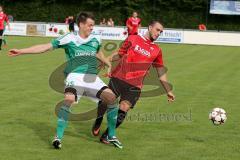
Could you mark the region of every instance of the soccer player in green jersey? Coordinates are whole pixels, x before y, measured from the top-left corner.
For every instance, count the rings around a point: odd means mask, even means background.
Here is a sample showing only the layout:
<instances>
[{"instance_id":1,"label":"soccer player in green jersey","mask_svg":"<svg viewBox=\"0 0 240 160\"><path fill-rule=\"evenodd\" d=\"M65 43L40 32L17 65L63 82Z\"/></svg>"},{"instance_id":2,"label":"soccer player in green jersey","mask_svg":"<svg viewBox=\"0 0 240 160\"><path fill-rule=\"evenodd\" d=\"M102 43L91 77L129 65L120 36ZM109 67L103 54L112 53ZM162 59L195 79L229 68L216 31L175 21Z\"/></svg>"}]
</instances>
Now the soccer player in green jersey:
<instances>
[{"instance_id":1,"label":"soccer player in green jersey","mask_svg":"<svg viewBox=\"0 0 240 160\"><path fill-rule=\"evenodd\" d=\"M61 107L58 113L57 132L55 137L53 141L53 146L57 149L61 148L61 141L66 127L69 119L70 109L71 105L75 102L78 102L81 96L87 96L91 98L89 99L101 100L108 104L107 119L110 130L108 137L109 142L113 144L118 148L122 148L122 145L116 137L115 128L118 109L118 105L115 94L110 90L107 86L97 75L97 58L111 69L111 63L105 58L104 54L100 51L101 41L98 36L90 35L93 29L94 23L94 18L92 15L85 13L80 13L76 20L79 28L79 32L72 32L51 41L51 43L36 45L28 48L20 49L11 49L9 52L9 56L16 56L26 54L30 54L43 53L53 49L62 48L65 50L67 60L67 65L64 72L66 76L65 85L65 94L64 103Z\"/></svg>"}]
</instances>

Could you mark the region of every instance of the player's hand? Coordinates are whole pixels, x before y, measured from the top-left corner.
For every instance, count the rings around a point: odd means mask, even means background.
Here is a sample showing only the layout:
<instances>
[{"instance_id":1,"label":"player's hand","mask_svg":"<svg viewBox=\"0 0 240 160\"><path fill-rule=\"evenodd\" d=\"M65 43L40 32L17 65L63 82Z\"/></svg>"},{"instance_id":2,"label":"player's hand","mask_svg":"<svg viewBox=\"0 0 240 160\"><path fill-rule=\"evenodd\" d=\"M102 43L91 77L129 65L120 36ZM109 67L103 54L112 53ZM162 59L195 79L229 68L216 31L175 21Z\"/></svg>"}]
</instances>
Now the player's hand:
<instances>
[{"instance_id":1,"label":"player's hand","mask_svg":"<svg viewBox=\"0 0 240 160\"><path fill-rule=\"evenodd\" d=\"M12 57L14 56L18 56L22 54L21 50L19 49L11 49L10 51L9 49L8 55Z\"/></svg>"},{"instance_id":2,"label":"player's hand","mask_svg":"<svg viewBox=\"0 0 240 160\"><path fill-rule=\"evenodd\" d=\"M175 96L172 92L168 92L167 94L168 100L168 102L173 102L175 100Z\"/></svg>"},{"instance_id":3,"label":"player's hand","mask_svg":"<svg viewBox=\"0 0 240 160\"><path fill-rule=\"evenodd\" d=\"M112 56L108 56L107 59L109 62L112 62L113 59Z\"/></svg>"},{"instance_id":4,"label":"player's hand","mask_svg":"<svg viewBox=\"0 0 240 160\"><path fill-rule=\"evenodd\" d=\"M105 68L105 63L101 62L100 63L97 68L99 70L104 70Z\"/></svg>"},{"instance_id":5,"label":"player's hand","mask_svg":"<svg viewBox=\"0 0 240 160\"><path fill-rule=\"evenodd\" d=\"M108 77L109 75L110 77L112 70L112 66L109 66L107 70Z\"/></svg>"}]
</instances>

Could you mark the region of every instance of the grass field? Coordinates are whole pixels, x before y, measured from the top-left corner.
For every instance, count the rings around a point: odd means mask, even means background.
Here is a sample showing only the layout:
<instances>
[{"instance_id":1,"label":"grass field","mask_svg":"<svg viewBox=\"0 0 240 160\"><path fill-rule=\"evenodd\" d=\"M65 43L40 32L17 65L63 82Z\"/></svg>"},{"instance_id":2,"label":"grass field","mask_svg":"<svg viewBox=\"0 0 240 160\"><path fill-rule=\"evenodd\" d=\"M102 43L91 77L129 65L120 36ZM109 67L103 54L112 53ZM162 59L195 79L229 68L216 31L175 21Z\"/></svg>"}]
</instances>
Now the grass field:
<instances>
[{"instance_id":1,"label":"grass field","mask_svg":"<svg viewBox=\"0 0 240 160\"><path fill-rule=\"evenodd\" d=\"M177 159L184 160L190 160L194 159L199 160L238 160L240 156L240 114L239 98L240 96L240 47L165 44L161 44L164 54L165 63L169 70L168 75L170 81L173 85L176 96L176 102L172 104L168 104L165 96L159 96L144 98L140 99L135 108L129 112L128 118L118 130L118 136L125 147L121 150L101 144L97 138L92 136L90 132L93 121L79 122L71 122L66 130L63 142L63 148L60 150L54 150L51 145L51 141L55 133L56 121L57 119L54 113L56 103L62 100L63 95L52 90L49 85L49 77L54 70L64 62L65 58L63 50L58 50L45 54L20 56L15 58L11 58L6 55L9 48L20 48L30 46L34 44L50 42L50 38L25 37L7 37L8 47L3 49L0 53L0 137L0 160L14 160L18 159L31 160L75 159L104 160L122 160L130 159L143 160L150 159L173 160ZM221 106L227 111L228 117L226 124L219 126L214 126L208 119L208 114L210 110L217 106ZM72 109L76 113L91 109L88 107L96 104L85 99ZM163 116L159 119L159 115Z\"/></svg>"}]
</instances>

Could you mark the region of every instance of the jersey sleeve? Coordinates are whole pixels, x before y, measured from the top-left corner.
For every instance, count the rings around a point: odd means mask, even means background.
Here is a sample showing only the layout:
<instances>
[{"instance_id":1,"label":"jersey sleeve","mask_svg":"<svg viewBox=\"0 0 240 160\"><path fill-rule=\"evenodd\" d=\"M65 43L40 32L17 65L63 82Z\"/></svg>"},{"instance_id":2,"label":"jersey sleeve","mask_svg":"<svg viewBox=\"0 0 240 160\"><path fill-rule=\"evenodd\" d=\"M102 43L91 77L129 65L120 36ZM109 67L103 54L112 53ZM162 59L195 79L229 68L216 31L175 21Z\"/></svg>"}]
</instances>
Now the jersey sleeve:
<instances>
[{"instance_id":1,"label":"jersey sleeve","mask_svg":"<svg viewBox=\"0 0 240 160\"><path fill-rule=\"evenodd\" d=\"M7 22L9 22L8 16L5 14L5 19L3 19Z\"/></svg>"},{"instance_id":2,"label":"jersey sleeve","mask_svg":"<svg viewBox=\"0 0 240 160\"><path fill-rule=\"evenodd\" d=\"M52 40L51 43L53 47L53 49L62 48L63 48L69 44L71 40L70 34L65 34L67 35L64 35Z\"/></svg>"},{"instance_id":3,"label":"jersey sleeve","mask_svg":"<svg viewBox=\"0 0 240 160\"><path fill-rule=\"evenodd\" d=\"M129 17L126 22L126 26L130 25L131 27L131 21Z\"/></svg>"},{"instance_id":4,"label":"jersey sleeve","mask_svg":"<svg viewBox=\"0 0 240 160\"><path fill-rule=\"evenodd\" d=\"M132 42L130 41L130 37L132 36L129 36L122 44L119 50L118 49L118 54L121 56L125 54L127 54L128 49L132 46Z\"/></svg>"},{"instance_id":5,"label":"jersey sleeve","mask_svg":"<svg viewBox=\"0 0 240 160\"><path fill-rule=\"evenodd\" d=\"M138 25L142 24L141 23L141 19L139 17L139 21Z\"/></svg>"},{"instance_id":6,"label":"jersey sleeve","mask_svg":"<svg viewBox=\"0 0 240 160\"><path fill-rule=\"evenodd\" d=\"M163 67L164 66L162 54L161 48L158 54L158 55L153 62L152 66L153 64L153 67L159 68L157 67Z\"/></svg>"}]
</instances>

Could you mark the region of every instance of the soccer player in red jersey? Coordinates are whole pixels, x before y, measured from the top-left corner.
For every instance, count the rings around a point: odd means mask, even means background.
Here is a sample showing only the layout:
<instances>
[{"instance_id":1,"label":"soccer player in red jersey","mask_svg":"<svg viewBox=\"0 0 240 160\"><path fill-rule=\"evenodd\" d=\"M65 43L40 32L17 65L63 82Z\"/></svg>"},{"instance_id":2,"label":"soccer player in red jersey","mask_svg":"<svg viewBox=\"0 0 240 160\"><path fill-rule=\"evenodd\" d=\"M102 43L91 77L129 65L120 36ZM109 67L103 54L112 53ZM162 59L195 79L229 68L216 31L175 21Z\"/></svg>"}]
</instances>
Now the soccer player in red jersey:
<instances>
[{"instance_id":1,"label":"soccer player in red jersey","mask_svg":"<svg viewBox=\"0 0 240 160\"><path fill-rule=\"evenodd\" d=\"M8 27L10 31L10 27L9 22L7 15L3 12L3 8L4 7L0 6L0 49L1 51L2 41L2 37L4 30L4 22L6 22L8 26Z\"/></svg>"},{"instance_id":2,"label":"soccer player in red jersey","mask_svg":"<svg viewBox=\"0 0 240 160\"><path fill-rule=\"evenodd\" d=\"M128 35L137 35L138 33L138 28L139 28L141 23L141 19L139 17L138 19L138 15L137 12L133 12L133 13L132 17L129 17L126 22L126 24L128 31Z\"/></svg>"},{"instance_id":3,"label":"soccer player in red jersey","mask_svg":"<svg viewBox=\"0 0 240 160\"><path fill-rule=\"evenodd\" d=\"M110 77L109 86L118 98L120 95L120 102L116 127L118 127L123 121L126 115L130 108L133 108L140 96L141 90L143 83L144 78L149 70L151 66L155 67L157 71L160 82L163 86L167 94L168 101L171 102L175 100L175 95L172 93L170 85L167 82L167 76L164 70L164 65L162 55L162 50L158 45L153 43L159 36L163 30L163 25L158 21L152 21L148 27L148 32L144 36L136 35L130 35L124 42L118 52L110 56L109 60L114 61L118 60L119 62L116 67L112 71ZM98 112L98 116L93 126L92 131L93 135L98 136L103 117L104 110L100 110L105 104L99 102ZM100 139L102 143L107 143L107 129Z\"/></svg>"}]
</instances>

